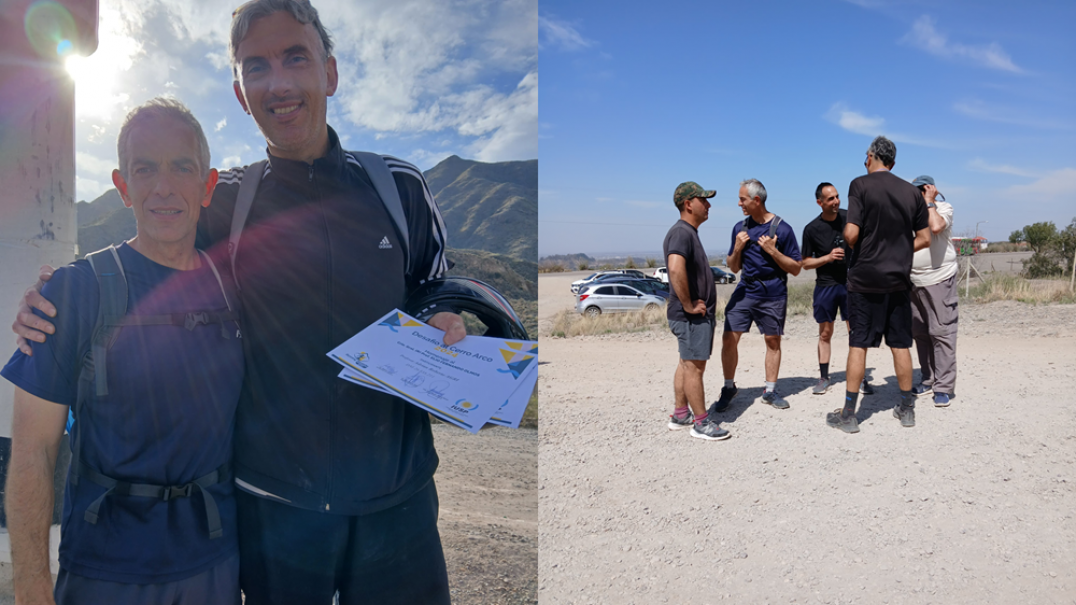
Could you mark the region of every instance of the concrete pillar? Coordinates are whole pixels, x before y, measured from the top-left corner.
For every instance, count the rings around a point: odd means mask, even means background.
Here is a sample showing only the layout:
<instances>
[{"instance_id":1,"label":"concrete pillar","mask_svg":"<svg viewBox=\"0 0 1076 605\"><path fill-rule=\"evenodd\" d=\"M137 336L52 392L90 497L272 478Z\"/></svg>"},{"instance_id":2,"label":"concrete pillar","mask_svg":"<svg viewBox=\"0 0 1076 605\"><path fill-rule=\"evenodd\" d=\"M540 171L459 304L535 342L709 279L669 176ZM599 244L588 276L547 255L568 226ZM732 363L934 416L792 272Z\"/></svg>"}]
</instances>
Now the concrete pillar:
<instances>
[{"instance_id":1,"label":"concrete pillar","mask_svg":"<svg viewBox=\"0 0 1076 605\"><path fill-rule=\"evenodd\" d=\"M5 0L0 16L0 128L0 327L0 344L0 364L5 363L13 349L13 339L8 329L22 292L35 281L38 268L44 264L59 266L71 262L75 257L77 234L75 207L74 84L64 69L64 60L71 54L89 55L97 49L98 0ZM6 381L0 379L0 480L5 482L11 442L11 420L14 388ZM2 492L0 492L0 602L10 595L10 554ZM66 465L56 471L57 501L53 524L58 523ZM53 543L53 569L55 573L55 547ZM53 527L53 537L58 538L57 526Z\"/></svg>"}]
</instances>

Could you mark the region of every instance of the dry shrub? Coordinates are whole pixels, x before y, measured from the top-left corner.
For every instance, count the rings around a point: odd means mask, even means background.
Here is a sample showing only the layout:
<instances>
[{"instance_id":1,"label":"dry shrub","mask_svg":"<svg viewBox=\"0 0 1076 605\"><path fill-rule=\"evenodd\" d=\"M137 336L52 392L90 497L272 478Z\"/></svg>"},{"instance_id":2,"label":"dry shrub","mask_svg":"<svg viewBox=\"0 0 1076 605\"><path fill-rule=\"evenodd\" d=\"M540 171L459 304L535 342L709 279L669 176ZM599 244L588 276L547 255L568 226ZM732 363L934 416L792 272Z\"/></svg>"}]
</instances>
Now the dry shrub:
<instances>
[{"instance_id":1,"label":"dry shrub","mask_svg":"<svg viewBox=\"0 0 1076 605\"><path fill-rule=\"evenodd\" d=\"M555 337L570 337L647 331L657 328L661 328L667 325L664 307L649 311L645 310L627 313L605 314L592 318L581 315L572 310L563 310L554 317L550 334Z\"/></svg>"},{"instance_id":2,"label":"dry shrub","mask_svg":"<svg viewBox=\"0 0 1076 605\"><path fill-rule=\"evenodd\" d=\"M561 263L557 262L543 262L539 264L539 273L555 273L564 272L568 269Z\"/></svg>"},{"instance_id":3,"label":"dry shrub","mask_svg":"<svg viewBox=\"0 0 1076 605\"><path fill-rule=\"evenodd\" d=\"M1070 289L1070 283L1066 280L1030 280L1009 274L991 273L983 280L971 288L970 297L972 301L985 303L1005 300L1009 300L1032 304L1045 304L1056 303L1067 304L1076 303L1076 297ZM960 295L964 296L965 288L962 284L959 288Z\"/></svg>"}]
</instances>

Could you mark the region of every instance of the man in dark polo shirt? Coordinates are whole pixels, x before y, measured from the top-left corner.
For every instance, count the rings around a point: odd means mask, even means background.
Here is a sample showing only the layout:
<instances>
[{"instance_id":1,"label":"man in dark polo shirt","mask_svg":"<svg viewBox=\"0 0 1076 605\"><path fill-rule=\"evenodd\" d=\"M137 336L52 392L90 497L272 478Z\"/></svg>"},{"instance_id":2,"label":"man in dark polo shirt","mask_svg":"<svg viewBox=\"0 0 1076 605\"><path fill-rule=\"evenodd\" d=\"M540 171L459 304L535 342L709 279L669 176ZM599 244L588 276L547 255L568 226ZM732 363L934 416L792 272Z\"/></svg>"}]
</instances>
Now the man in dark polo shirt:
<instances>
[{"instance_id":1,"label":"man in dark polo shirt","mask_svg":"<svg viewBox=\"0 0 1076 605\"><path fill-rule=\"evenodd\" d=\"M839 193L831 183L823 182L815 189L816 201L822 210L821 214L804 227L801 248L802 258L801 267L806 270L816 270L816 282L813 294L813 315L819 326L818 355L820 371L820 378L812 390L812 394L825 394L830 386L829 367L831 355L831 340L838 311L842 320L847 322L847 282L846 248L843 235L847 214L840 206ZM865 379L860 389L863 394L872 394L873 390Z\"/></svg>"},{"instance_id":2,"label":"man in dark polo shirt","mask_svg":"<svg viewBox=\"0 0 1076 605\"><path fill-rule=\"evenodd\" d=\"M731 435L708 416L706 410L703 377L707 361L711 357L715 324L716 290L707 255L699 239L697 229L708 217L710 199L716 194L715 190L705 190L695 182L688 181L679 185L674 194L674 203L680 214L680 219L668 231L663 244L663 249L672 295L667 306L667 316L670 328L678 340L680 359L674 377L675 410L667 426L672 430L690 427L692 437L710 440L726 439Z\"/></svg>"},{"instance_id":3,"label":"man in dark polo shirt","mask_svg":"<svg viewBox=\"0 0 1076 605\"><path fill-rule=\"evenodd\" d=\"M846 385L859 385L864 375L867 348L879 348L883 337L892 351L895 371L901 393L901 400L894 413L904 427L914 426L914 401L910 349L912 342L911 282L909 277L914 252L930 245L927 205L917 188L892 173L896 155L896 145L881 135L870 144L864 164L869 173L852 181L848 189L849 208L843 236L851 250L848 273L849 339ZM827 414L827 424L849 433L859 432L855 411L859 394L857 390L847 391L843 408Z\"/></svg>"}]
</instances>

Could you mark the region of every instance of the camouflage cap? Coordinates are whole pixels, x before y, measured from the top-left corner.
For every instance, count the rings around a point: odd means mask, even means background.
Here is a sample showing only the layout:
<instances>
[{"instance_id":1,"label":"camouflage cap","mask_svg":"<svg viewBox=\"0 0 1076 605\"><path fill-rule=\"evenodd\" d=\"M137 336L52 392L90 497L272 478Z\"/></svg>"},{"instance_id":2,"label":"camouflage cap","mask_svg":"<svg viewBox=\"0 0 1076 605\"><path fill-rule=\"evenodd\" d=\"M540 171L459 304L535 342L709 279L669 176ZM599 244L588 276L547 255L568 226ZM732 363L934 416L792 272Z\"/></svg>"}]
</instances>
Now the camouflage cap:
<instances>
[{"instance_id":1,"label":"camouflage cap","mask_svg":"<svg viewBox=\"0 0 1076 605\"><path fill-rule=\"evenodd\" d=\"M695 182L689 181L680 184L676 189L674 195L674 203L677 208L682 208L685 202L696 197L711 198L716 195L716 190L705 190Z\"/></svg>"}]
</instances>

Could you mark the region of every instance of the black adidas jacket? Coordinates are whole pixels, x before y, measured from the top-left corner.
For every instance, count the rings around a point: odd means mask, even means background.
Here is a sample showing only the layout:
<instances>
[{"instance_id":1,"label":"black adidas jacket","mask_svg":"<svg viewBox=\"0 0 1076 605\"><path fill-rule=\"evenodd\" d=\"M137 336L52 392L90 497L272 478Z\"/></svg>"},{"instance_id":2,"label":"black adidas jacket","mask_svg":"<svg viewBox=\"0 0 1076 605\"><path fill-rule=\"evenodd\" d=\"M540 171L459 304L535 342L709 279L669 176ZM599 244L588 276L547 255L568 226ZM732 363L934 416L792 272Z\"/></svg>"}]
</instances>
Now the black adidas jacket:
<instances>
[{"instance_id":1,"label":"black adidas jacket","mask_svg":"<svg viewBox=\"0 0 1076 605\"><path fill-rule=\"evenodd\" d=\"M341 367L325 354L403 302L409 289L444 272L445 226L419 169L396 158L385 158L395 178L409 226L411 255L417 255L417 274L405 280L404 253L392 220L363 169L342 147L330 127L330 152L312 164L270 157L239 244L236 265L242 305L247 376L237 414L234 457L237 483L242 489L307 509L342 514L368 514L400 503L428 483L438 464L427 414L397 398L337 379ZM244 169L223 170L210 206L202 212L197 244L227 264L227 244L232 214Z\"/></svg>"}]
</instances>

